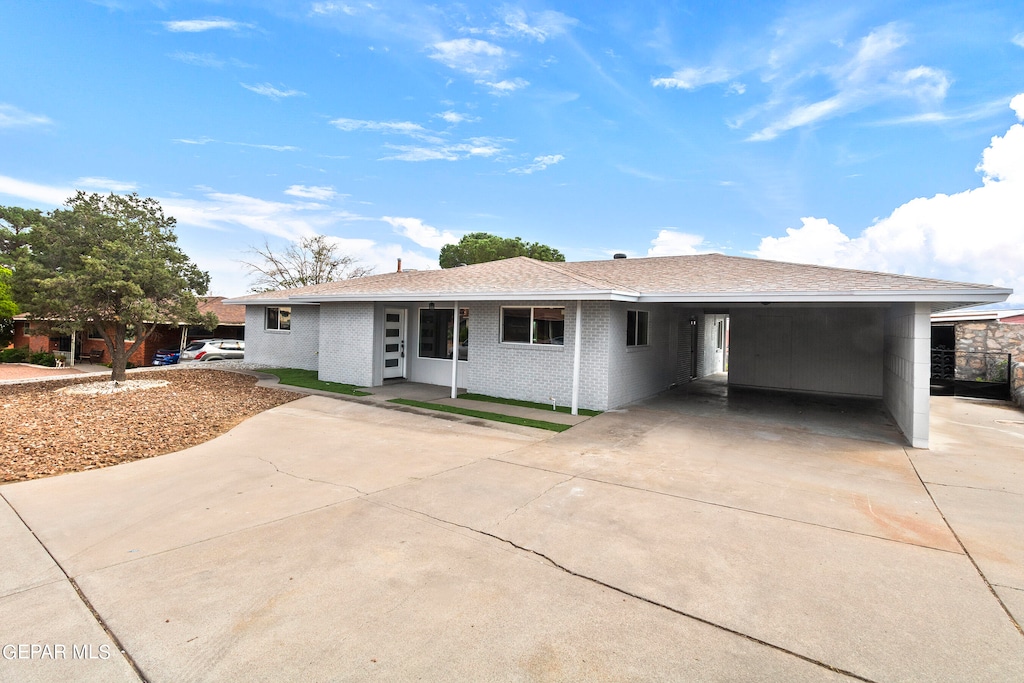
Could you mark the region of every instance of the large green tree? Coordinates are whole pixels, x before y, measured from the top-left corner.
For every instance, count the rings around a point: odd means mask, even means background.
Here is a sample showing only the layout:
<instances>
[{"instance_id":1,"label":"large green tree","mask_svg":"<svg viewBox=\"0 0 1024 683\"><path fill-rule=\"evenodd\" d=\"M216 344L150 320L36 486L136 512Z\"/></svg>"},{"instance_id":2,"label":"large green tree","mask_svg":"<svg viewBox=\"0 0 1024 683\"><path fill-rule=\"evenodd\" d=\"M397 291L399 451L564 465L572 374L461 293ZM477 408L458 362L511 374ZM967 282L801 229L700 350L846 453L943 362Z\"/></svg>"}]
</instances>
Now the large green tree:
<instances>
[{"instance_id":1,"label":"large green tree","mask_svg":"<svg viewBox=\"0 0 1024 683\"><path fill-rule=\"evenodd\" d=\"M12 297L10 283L12 271L0 265L0 348L6 347L10 342L13 337L14 328L13 325L13 316L18 313L18 308Z\"/></svg>"},{"instance_id":2,"label":"large green tree","mask_svg":"<svg viewBox=\"0 0 1024 683\"><path fill-rule=\"evenodd\" d=\"M201 270L178 248L174 218L165 215L157 200L131 195L76 193L62 209L35 216L32 225L18 234L12 259L14 299L40 329L66 333L76 330L92 330L102 337L112 361L112 380L124 381L127 360L162 323L200 324L211 330L218 324L215 316L198 312L198 297L206 293L210 276ZM132 333L135 339L126 347Z\"/></svg>"},{"instance_id":3,"label":"large green tree","mask_svg":"<svg viewBox=\"0 0 1024 683\"><path fill-rule=\"evenodd\" d=\"M464 235L457 244L446 245L441 248L439 261L441 268L451 268L463 264L468 265L516 257L525 256L539 260L565 262L565 257L561 252L549 246L535 242L531 243L524 242L520 237L506 238L483 232L477 232Z\"/></svg>"}]
</instances>

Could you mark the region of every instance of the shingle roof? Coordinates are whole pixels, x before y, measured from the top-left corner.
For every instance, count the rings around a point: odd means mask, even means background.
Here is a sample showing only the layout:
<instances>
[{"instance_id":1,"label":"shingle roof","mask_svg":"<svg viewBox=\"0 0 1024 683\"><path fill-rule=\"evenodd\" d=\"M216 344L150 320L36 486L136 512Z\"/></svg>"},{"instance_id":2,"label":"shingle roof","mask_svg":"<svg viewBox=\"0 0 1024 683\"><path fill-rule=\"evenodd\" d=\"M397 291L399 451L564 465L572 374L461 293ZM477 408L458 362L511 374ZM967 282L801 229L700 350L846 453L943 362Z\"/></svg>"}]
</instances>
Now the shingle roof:
<instances>
[{"instance_id":1,"label":"shingle roof","mask_svg":"<svg viewBox=\"0 0 1024 683\"><path fill-rule=\"evenodd\" d=\"M198 304L199 313L206 313L211 312L217 315L220 325L245 325L245 319L244 310L236 306L227 305L223 303L226 297L218 296L213 296L209 297L200 297Z\"/></svg>"},{"instance_id":2,"label":"shingle roof","mask_svg":"<svg viewBox=\"0 0 1024 683\"><path fill-rule=\"evenodd\" d=\"M402 300L464 297L468 299L597 298L631 300L680 300L751 301L827 299L831 301L871 299L912 300L939 300L944 296L953 296L952 300L996 301L1005 299L1011 291L986 285L829 267L779 262L717 254L553 263L520 257L450 269L389 273L293 289L257 294L231 299L230 303L251 303L271 301L316 302L335 300Z\"/></svg>"}]
</instances>

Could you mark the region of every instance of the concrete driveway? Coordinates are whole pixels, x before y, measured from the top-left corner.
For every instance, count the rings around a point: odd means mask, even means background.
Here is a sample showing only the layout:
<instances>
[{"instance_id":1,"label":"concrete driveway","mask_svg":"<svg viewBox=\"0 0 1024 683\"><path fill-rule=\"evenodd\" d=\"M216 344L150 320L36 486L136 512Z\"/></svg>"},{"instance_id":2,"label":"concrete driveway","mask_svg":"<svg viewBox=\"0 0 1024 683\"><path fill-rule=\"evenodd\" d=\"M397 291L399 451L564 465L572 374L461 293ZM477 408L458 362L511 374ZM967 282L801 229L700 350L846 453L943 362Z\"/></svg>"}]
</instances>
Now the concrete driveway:
<instances>
[{"instance_id":1,"label":"concrete driveway","mask_svg":"<svg viewBox=\"0 0 1024 683\"><path fill-rule=\"evenodd\" d=\"M5 549L0 579L0 680L54 681L351 680L724 680L1012 681L1024 679L1024 546L1024 413L999 405L943 398L933 400L933 450L905 450L883 416L859 435L847 406L782 406L670 394L624 411L605 413L561 434L528 434L314 396L263 413L212 442L178 453L107 469L0 487L0 546ZM17 644L63 645L67 656L21 658Z\"/></svg>"}]
</instances>

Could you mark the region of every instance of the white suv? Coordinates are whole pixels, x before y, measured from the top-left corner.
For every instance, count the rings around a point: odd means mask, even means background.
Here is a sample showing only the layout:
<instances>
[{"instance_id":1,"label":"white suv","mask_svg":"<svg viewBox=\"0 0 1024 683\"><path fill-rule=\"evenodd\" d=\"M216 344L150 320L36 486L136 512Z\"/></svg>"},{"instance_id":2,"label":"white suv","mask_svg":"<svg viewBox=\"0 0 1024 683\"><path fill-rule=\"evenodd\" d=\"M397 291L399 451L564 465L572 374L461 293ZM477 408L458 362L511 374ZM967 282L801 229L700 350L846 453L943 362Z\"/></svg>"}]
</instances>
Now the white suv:
<instances>
[{"instance_id":1,"label":"white suv","mask_svg":"<svg viewBox=\"0 0 1024 683\"><path fill-rule=\"evenodd\" d=\"M191 362L216 361L230 359L244 359L244 341L240 340L209 339L194 341L188 344L180 355L180 363Z\"/></svg>"}]
</instances>

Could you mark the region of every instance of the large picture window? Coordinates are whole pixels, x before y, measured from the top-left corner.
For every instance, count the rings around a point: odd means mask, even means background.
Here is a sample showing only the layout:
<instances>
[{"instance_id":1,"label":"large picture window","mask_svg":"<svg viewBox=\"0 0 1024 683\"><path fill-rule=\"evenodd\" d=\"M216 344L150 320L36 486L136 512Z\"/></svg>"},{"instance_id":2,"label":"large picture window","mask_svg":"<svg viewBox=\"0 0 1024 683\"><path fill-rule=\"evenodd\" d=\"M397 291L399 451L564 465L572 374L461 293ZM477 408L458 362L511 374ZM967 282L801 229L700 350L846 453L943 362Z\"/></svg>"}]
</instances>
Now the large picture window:
<instances>
[{"instance_id":1,"label":"large picture window","mask_svg":"<svg viewBox=\"0 0 1024 683\"><path fill-rule=\"evenodd\" d=\"M503 307L502 312L502 342L511 343L558 345L564 345L564 307Z\"/></svg>"},{"instance_id":2,"label":"large picture window","mask_svg":"<svg viewBox=\"0 0 1024 683\"><path fill-rule=\"evenodd\" d=\"M266 312L266 330L290 331L290 317L291 311L290 307L267 307Z\"/></svg>"},{"instance_id":3,"label":"large picture window","mask_svg":"<svg viewBox=\"0 0 1024 683\"><path fill-rule=\"evenodd\" d=\"M453 359L453 337L455 309L420 309L419 330L419 358ZM458 358L462 361L468 360L468 320L469 312L467 308L460 308L459 313Z\"/></svg>"},{"instance_id":4,"label":"large picture window","mask_svg":"<svg viewBox=\"0 0 1024 683\"><path fill-rule=\"evenodd\" d=\"M647 311L627 310L626 343L627 346L646 346L649 342L649 314Z\"/></svg>"}]
</instances>

